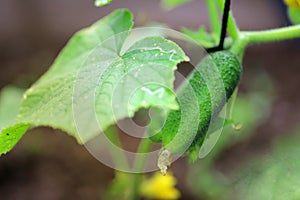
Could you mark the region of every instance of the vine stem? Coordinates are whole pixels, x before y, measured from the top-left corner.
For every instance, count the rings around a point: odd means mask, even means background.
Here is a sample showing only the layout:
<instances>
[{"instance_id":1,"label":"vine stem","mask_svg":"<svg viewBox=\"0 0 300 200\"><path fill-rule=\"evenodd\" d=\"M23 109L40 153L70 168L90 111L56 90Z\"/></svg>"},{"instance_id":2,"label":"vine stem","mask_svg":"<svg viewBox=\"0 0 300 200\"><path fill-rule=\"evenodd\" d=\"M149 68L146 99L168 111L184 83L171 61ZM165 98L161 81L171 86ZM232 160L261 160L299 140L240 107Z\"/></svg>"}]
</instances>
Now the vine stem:
<instances>
[{"instance_id":1,"label":"vine stem","mask_svg":"<svg viewBox=\"0 0 300 200\"><path fill-rule=\"evenodd\" d=\"M143 139L142 139L138 148L138 151L137 151L140 155L136 157L134 164L134 170L139 173L131 175L134 177L132 177L131 194L131 199L138 199L139 187L140 183L142 179L142 173L147 156L147 151L148 153L151 148L152 144L152 142L150 139L147 138Z\"/></svg>"},{"instance_id":2,"label":"vine stem","mask_svg":"<svg viewBox=\"0 0 300 200\"><path fill-rule=\"evenodd\" d=\"M139 195L139 186L142 179L142 173L132 174L115 170L115 176L117 180L122 181L127 180L130 185L130 191L129 196L127 199L133 200L138 199ZM146 139L142 139L139 145L138 150L139 155L135 159L133 167L134 171L138 172L142 172L144 167L145 162L147 157L147 153L151 149L152 143L153 142L149 139L145 138ZM112 158L117 168L120 168L129 169L128 161L127 160L125 155L121 153L117 153L112 150L111 149ZM118 136L118 134L116 130L112 127L108 129L107 129L105 133L109 140L119 147L121 147L121 142Z\"/></svg>"},{"instance_id":3,"label":"vine stem","mask_svg":"<svg viewBox=\"0 0 300 200\"><path fill-rule=\"evenodd\" d=\"M300 25L295 25L293 26L278 28L269 30L259 31L246 31L240 32L239 36L232 46L231 49L234 53L239 54L243 52L246 47L247 46L251 44L257 43L270 42L286 40L291 39L300 38Z\"/></svg>"},{"instance_id":4,"label":"vine stem","mask_svg":"<svg viewBox=\"0 0 300 200\"><path fill-rule=\"evenodd\" d=\"M296 25L292 26L280 28L270 30L262 31L256 31L242 32L243 35L248 38L248 44L264 42L278 41L283 40L298 38L300 37L300 25Z\"/></svg>"},{"instance_id":5,"label":"vine stem","mask_svg":"<svg viewBox=\"0 0 300 200\"><path fill-rule=\"evenodd\" d=\"M127 159L125 155L126 154L121 153L117 153L113 150L115 149L107 149L110 151L113 161L117 168L122 168L127 169L129 168ZM105 132L106 137L113 143L120 148L122 148L122 145L116 129L113 127L109 127Z\"/></svg>"},{"instance_id":6,"label":"vine stem","mask_svg":"<svg viewBox=\"0 0 300 200\"><path fill-rule=\"evenodd\" d=\"M142 139L139 146L138 150L138 154L139 153L141 157L136 157L140 159L136 159L135 161L134 166L135 171L142 171L144 166L145 161L147 157L147 154L151 148L152 144L152 141L150 139L146 138L144 139Z\"/></svg>"}]
</instances>

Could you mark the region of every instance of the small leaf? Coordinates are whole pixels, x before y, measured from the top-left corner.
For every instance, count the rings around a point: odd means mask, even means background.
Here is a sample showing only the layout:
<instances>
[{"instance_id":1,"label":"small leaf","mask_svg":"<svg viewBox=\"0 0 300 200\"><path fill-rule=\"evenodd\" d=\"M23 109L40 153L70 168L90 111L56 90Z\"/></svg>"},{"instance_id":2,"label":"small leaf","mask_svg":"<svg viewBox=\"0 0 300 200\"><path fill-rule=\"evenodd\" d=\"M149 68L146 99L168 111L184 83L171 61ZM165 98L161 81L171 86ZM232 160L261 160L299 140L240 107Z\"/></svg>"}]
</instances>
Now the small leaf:
<instances>
[{"instance_id":1,"label":"small leaf","mask_svg":"<svg viewBox=\"0 0 300 200\"><path fill-rule=\"evenodd\" d=\"M197 31L195 31L185 28L182 29L182 32L186 35L205 48L209 48L213 47L218 44L217 43L216 38L208 33L206 31L205 27L201 26Z\"/></svg>"},{"instance_id":2,"label":"small leaf","mask_svg":"<svg viewBox=\"0 0 300 200\"><path fill-rule=\"evenodd\" d=\"M96 5L94 6L100 7L111 3L112 0L95 0L94 4Z\"/></svg>"},{"instance_id":3,"label":"small leaf","mask_svg":"<svg viewBox=\"0 0 300 200\"><path fill-rule=\"evenodd\" d=\"M10 151L21 138L24 134L30 127L30 125L28 124L15 124L15 125L7 127L1 130L0 137L0 155L4 154Z\"/></svg>"},{"instance_id":4,"label":"small leaf","mask_svg":"<svg viewBox=\"0 0 300 200\"><path fill-rule=\"evenodd\" d=\"M289 7L288 10L288 15L291 22L296 25L296 24L300 24L300 8L294 9L296 8Z\"/></svg>"},{"instance_id":5,"label":"small leaf","mask_svg":"<svg viewBox=\"0 0 300 200\"><path fill-rule=\"evenodd\" d=\"M180 6L190 2L194 0L163 0L161 1L164 8L169 10L172 9L173 9Z\"/></svg>"}]
</instances>

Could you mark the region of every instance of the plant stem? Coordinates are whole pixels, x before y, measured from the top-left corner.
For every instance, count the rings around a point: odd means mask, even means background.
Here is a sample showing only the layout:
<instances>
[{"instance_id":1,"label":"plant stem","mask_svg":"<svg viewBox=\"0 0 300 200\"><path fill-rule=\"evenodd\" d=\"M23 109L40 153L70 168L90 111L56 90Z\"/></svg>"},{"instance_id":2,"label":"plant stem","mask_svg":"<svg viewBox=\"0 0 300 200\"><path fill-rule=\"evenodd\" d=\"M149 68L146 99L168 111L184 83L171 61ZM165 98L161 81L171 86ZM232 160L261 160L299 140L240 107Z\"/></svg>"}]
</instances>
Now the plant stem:
<instances>
[{"instance_id":1,"label":"plant stem","mask_svg":"<svg viewBox=\"0 0 300 200\"><path fill-rule=\"evenodd\" d=\"M300 38L300 25L295 25L293 26L292 26L280 28L270 30L258 31L248 31L240 32L239 36L232 46L230 51L232 51L238 55L239 54L243 52L246 47L247 46L254 43L271 42L276 41L280 41L290 39Z\"/></svg>"},{"instance_id":2,"label":"plant stem","mask_svg":"<svg viewBox=\"0 0 300 200\"><path fill-rule=\"evenodd\" d=\"M152 141L150 139L146 138L144 139L142 139L139 146L138 151L139 154L141 154L140 157L136 157L139 158L135 160L134 167L135 171L142 171L144 166L145 161L147 157L147 153L148 153L152 145Z\"/></svg>"},{"instance_id":3,"label":"plant stem","mask_svg":"<svg viewBox=\"0 0 300 200\"><path fill-rule=\"evenodd\" d=\"M239 35L239 30L237 26L234 18L232 14L232 12L229 13L228 24L228 28L227 28L229 33L232 38L233 39L237 39ZM223 12L225 3L225 0L218 0L218 3L221 10L221 12Z\"/></svg>"},{"instance_id":4,"label":"plant stem","mask_svg":"<svg viewBox=\"0 0 300 200\"><path fill-rule=\"evenodd\" d=\"M136 151L140 154L136 157L134 164L134 170L139 173L135 174L133 174L132 180L131 191L132 199L138 199L139 190L139 186L142 179L142 173L147 156L147 154L151 148L152 144L152 142L150 139L147 138L143 139L142 139L139 146L138 151Z\"/></svg>"},{"instance_id":5,"label":"plant stem","mask_svg":"<svg viewBox=\"0 0 300 200\"><path fill-rule=\"evenodd\" d=\"M114 149L109 149L110 152L115 165L116 165L117 168L128 169L128 163L126 157L123 153L118 153L113 150ZM111 142L120 148L122 148L122 144L121 143L117 132L114 127L109 127L105 132L105 134Z\"/></svg>"},{"instance_id":6,"label":"plant stem","mask_svg":"<svg viewBox=\"0 0 300 200\"><path fill-rule=\"evenodd\" d=\"M233 17L232 12L229 13L228 26L228 31L230 35L233 39L236 39L237 38L239 34L239 30L237 26L234 18Z\"/></svg>"},{"instance_id":7,"label":"plant stem","mask_svg":"<svg viewBox=\"0 0 300 200\"><path fill-rule=\"evenodd\" d=\"M248 38L246 37L242 34L239 35L239 36L234 42L231 48L229 49L233 52L237 55L238 55L244 52L245 49L248 44ZM242 59L239 60L242 62Z\"/></svg>"},{"instance_id":8,"label":"plant stem","mask_svg":"<svg viewBox=\"0 0 300 200\"><path fill-rule=\"evenodd\" d=\"M211 30L213 34L219 35L221 24L219 20L219 17L217 8L215 2L215 0L206 0L206 2L208 10L210 21L211 26Z\"/></svg>"},{"instance_id":9,"label":"plant stem","mask_svg":"<svg viewBox=\"0 0 300 200\"><path fill-rule=\"evenodd\" d=\"M270 30L260 31L254 31L242 32L243 35L248 38L248 44L264 42L268 42L284 40L297 38L300 37L300 25L296 25L292 26L280 28Z\"/></svg>"}]
</instances>

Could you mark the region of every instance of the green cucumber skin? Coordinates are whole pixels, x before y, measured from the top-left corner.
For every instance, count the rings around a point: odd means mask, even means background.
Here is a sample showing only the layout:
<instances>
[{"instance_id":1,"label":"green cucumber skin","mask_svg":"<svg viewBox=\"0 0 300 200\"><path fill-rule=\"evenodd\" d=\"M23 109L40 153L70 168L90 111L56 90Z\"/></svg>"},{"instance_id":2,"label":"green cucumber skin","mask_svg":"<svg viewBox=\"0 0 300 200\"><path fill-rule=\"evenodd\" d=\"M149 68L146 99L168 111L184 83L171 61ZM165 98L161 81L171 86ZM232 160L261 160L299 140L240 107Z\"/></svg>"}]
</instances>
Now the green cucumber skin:
<instances>
[{"instance_id":1,"label":"green cucumber skin","mask_svg":"<svg viewBox=\"0 0 300 200\"><path fill-rule=\"evenodd\" d=\"M189 78L189 83L196 95L198 105L200 109L198 120L190 119L188 123L198 123L198 130L196 136L188 131L178 133L183 135L178 137L177 141L174 141L174 138L178 132L181 121L181 110L170 111L164 126L160 132L157 134L161 136L163 146L173 154L183 153L185 150L187 142L191 143L191 144L187 151L190 152L194 152L200 148L203 142L211 120L217 116L224 106L234 91L240 80L242 69L241 65L236 55L229 51L221 51L210 54L211 57L205 57L199 67L206 72L208 72L212 69L211 64L212 59L219 71L219 76L224 85L221 89L217 87L212 91L208 89L208 86L205 82L205 80L199 71L195 71ZM190 98L186 95L184 95L182 103L185 104L189 104ZM210 81L221 80L216 77L210 77ZM225 92L226 97L224 100L224 93ZM215 97L211 100L211 95ZM166 147L171 141L173 142ZM214 83L209 84L213 86Z\"/></svg>"}]
</instances>

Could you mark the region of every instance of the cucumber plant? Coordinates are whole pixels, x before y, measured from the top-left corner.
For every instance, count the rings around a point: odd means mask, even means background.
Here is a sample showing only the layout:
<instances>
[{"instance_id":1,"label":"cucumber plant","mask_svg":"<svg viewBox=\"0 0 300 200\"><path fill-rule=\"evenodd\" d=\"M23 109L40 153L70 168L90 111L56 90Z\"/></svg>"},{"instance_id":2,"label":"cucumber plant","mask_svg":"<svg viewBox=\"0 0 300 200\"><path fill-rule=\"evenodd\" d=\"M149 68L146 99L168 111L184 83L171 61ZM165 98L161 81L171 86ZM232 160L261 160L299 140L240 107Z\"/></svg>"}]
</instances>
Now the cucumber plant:
<instances>
[{"instance_id":1,"label":"cucumber plant","mask_svg":"<svg viewBox=\"0 0 300 200\"><path fill-rule=\"evenodd\" d=\"M101 132L108 129L122 119L133 116L139 109L154 107L158 105L168 110L165 124L155 135L141 142L139 152L144 153L149 151L153 142L162 142L162 150L157 162L160 169L165 174L170 162L172 155L180 154L188 155L193 161L197 158L200 150L206 141L209 125L217 123L217 116L238 86L240 79L245 48L252 44L299 38L300 34L300 25L295 25L268 30L254 31L240 31L230 10L230 0L206 0L212 30L209 34L203 26L197 32L185 28L181 31L210 53L194 70L179 90L177 99L174 91L167 88L173 88L174 72L179 63L189 61L183 49L175 42L165 38L161 35L147 35L130 44L126 43L133 26L133 16L131 12L125 9L117 10L87 28L80 31L73 36L58 56L48 71L25 92L22 98L22 104L18 100L19 111L13 116L1 116L0 147L0 155L5 154L11 150L22 137L28 129L40 126L48 126L62 130L75 137L81 145L98 135L99 129L89 125L93 114L101 125ZM299 24L300 5L298 0L286 0L288 7L288 14L292 23ZM133 74L129 85L137 89L129 106L127 97L131 93L124 77L133 70L140 73L146 73L141 76L137 73ZM137 186L140 180L139 176L133 176L132 184L124 185L131 188L129 199L138 198ZM85 77L98 83L90 87L82 87L80 91L76 94L76 85L82 86L83 82L77 81ZM192 0L166 0L161 1L170 8L178 6ZM89 95L94 96L93 106L95 113L86 112L86 106ZM85 134L80 134L74 117L75 113L81 113L80 123L84 125L81 129ZM120 85L119 80L124 80L121 84L121 88L116 101L111 91ZM100 6L109 4L112 0L95 0L95 5ZM142 169L144 160L142 156L134 162L136 167ZM153 65L160 66L164 69L158 77L157 69L149 67ZM215 68L219 73L207 79L206 74L210 74ZM146 87L142 84L145 80L155 82ZM118 141L117 135L112 134L108 136L113 140ZM218 10L222 11L223 17L220 23ZM195 98L196 102L190 102L192 94ZM182 110L183 106L188 108L186 114ZM190 127L191 122L196 126L195 130ZM193 106L203 110L198 112ZM216 82L221 82L222 88ZM224 122L217 129L224 126ZM78 79L78 74L83 75ZM98 54L94 54L96 48Z\"/></svg>"}]
</instances>

